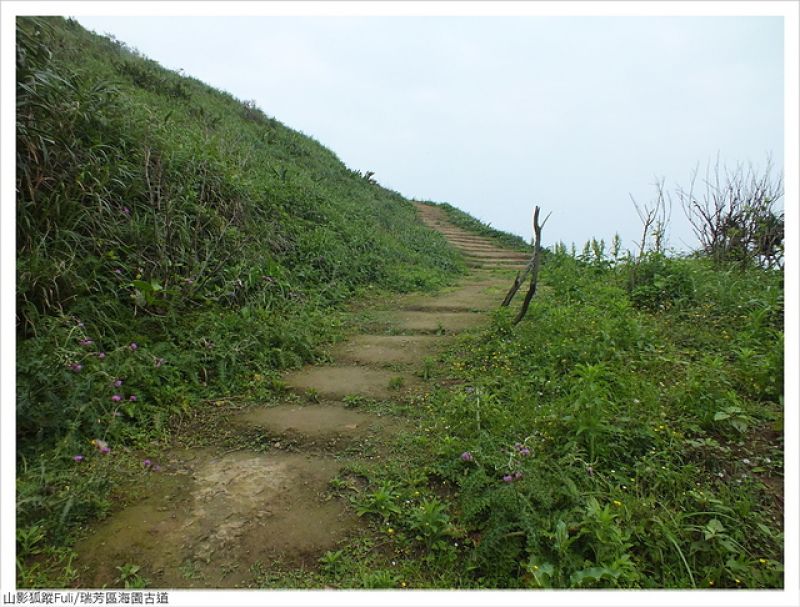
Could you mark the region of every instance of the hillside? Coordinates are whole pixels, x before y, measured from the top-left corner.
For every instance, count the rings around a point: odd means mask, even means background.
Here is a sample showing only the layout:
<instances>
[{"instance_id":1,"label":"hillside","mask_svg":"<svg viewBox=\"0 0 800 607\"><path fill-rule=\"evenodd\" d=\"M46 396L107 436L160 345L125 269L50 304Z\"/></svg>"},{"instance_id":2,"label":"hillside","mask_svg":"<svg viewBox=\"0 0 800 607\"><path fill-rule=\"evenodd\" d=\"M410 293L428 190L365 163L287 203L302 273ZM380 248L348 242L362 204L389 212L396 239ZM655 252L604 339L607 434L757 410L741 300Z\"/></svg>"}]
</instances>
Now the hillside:
<instances>
[{"instance_id":1,"label":"hillside","mask_svg":"<svg viewBox=\"0 0 800 607\"><path fill-rule=\"evenodd\" d=\"M66 434L93 436L92 413L81 406L95 394L77 378L120 364L133 364L149 381L134 417L149 417L148 406L172 406L181 396L160 390L168 377L186 386L215 385L223 390L256 369L288 367L313 356L313 343L330 328L326 310L366 286L405 290L436 286L459 268L458 258L441 237L420 225L410 202L351 171L322 145L268 117L253 105L162 68L118 42L90 34L74 22L57 19L20 19L18 23L18 325L20 365L19 435L24 449L34 442L60 440ZM116 360L131 341L149 354L136 362ZM170 362L157 372L142 368L155 357ZM100 366L95 355L102 350L109 357ZM85 367L78 375L71 369L76 363ZM46 369L46 391L39 374Z\"/></svg>"},{"instance_id":2,"label":"hillside","mask_svg":"<svg viewBox=\"0 0 800 607\"><path fill-rule=\"evenodd\" d=\"M690 255L674 255L662 242L664 222L646 223L639 252L623 251L620 238L543 250L539 286L523 321L516 317L521 295L508 307L498 305L531 251L521 238L499 231L448 204L413 203L342 164L330 151L232 96L166 70L117 42L96 36L62 18L18 20L17 573L20 587L143 588L782 588L784 584L783 217L772 214L773 197L761 195L761 216L748 204L737 220L751 232L725 229Z\"/></svg>"}]
</instances>

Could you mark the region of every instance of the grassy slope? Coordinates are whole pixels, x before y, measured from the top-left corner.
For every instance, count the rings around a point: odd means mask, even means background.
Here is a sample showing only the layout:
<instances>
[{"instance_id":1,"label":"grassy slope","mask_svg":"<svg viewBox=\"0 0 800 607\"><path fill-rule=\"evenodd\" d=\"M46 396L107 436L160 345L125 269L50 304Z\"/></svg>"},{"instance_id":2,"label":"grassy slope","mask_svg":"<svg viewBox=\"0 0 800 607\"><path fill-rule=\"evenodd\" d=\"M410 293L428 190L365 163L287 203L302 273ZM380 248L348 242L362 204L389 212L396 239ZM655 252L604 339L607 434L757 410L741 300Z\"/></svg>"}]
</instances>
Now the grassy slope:
<instances>
[{"instance_id":1,"label":"grassy slope","mask_svg":"<svg viewBox=\"0 0 800 607\"><path fill-rule=\"evenodd\" d=\"M98 437L116 449L168 434L171 415L188 411L193 400L223 393L268 393L277 370L315 359L315 346L338 330L337 304L367 289L409 290L436 287L461 268L458 256L441 236L419 224L412 203L347 169L327 148L223 92L168 71L120 43L89 33L76 23L56 18L17 21L18 116L17 125L17 251L19 520L24 557L66 537L73 526L105 511L109 502L106 475L77 470L71 457L82 454L93 467L98 453L88 442Z\"/></svg>"}]
</instances>

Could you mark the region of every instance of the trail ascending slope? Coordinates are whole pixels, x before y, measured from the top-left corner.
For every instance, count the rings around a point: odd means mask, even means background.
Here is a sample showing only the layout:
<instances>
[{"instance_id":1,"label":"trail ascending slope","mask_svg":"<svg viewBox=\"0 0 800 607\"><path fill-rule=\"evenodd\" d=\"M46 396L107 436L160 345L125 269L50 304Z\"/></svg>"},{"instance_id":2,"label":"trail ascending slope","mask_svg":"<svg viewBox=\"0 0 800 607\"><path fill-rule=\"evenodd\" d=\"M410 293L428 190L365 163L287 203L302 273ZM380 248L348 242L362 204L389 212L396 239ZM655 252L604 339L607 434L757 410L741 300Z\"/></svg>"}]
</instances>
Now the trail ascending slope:
<instances>
[{"instance_id":1,"label":"trail ascending slope","mask_svg":"<svg viewBox=\"0 0 800 607\"><path fill-rule=\"evenodd\" d=\"M221 413L203 432L231 432L248 438L235 448L205 447L172 452L163 458L163 472L152 478L147 498L122 510L97 526L77 548L80 565L86 566L79 581L84 586L115 585L118 565L136 563L151 587L240 587L254 584L254 572L268 570L277 557L291 565L315 566L319 557L343 542L358 528L359 520L343 499L330 492L330 481L352 462L381 459L381 445L391 440L394 433L409 426L402 418L360 411L357 405L365 399L400 402L427 388L421 374L424 361L444 347L451 335L486 322L486 311L497 307L510 280L510 271L526 262L525 254L510 252L453 225L438 208L418 204L419 217L430 227L441 232L468 257L474 270L457 285L435 296L410 295L368 311L361 331L333 348L329 365L309 365L284 376L290 393L278 402Z\"/></svg>"}]
</instances>

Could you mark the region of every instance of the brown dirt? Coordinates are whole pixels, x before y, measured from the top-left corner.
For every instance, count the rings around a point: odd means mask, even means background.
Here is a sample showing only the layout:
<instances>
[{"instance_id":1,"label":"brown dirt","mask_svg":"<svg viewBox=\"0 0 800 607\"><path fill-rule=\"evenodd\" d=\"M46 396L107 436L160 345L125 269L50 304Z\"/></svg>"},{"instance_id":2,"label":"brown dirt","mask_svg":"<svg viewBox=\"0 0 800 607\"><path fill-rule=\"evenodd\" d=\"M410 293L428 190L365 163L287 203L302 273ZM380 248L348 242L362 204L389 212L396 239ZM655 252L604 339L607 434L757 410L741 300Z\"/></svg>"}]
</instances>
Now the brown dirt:
<instances>
[{"instance_id":1,"label":"brown dirt","mask_svg":"<svg viewBox=\"0 0 800 607\"><path fill-rule=\"evenodd\" d=\"M98 526L90 536L76 547L81 565L87 568L80 581L83 587L119 586L117 566L127 563L138 563L151 588L233 587L249 579L249 567L258 561L268 565L277 556L288 555L298 562L335 546L358 522L339 500L325 500L323 495L331 478L339 471L341 464L332 459L299 455L238 452L220 456L196 449L162 473L164 480L154 484L147 498L140 503L125 509Z\"/></svg>"}]
</instances>

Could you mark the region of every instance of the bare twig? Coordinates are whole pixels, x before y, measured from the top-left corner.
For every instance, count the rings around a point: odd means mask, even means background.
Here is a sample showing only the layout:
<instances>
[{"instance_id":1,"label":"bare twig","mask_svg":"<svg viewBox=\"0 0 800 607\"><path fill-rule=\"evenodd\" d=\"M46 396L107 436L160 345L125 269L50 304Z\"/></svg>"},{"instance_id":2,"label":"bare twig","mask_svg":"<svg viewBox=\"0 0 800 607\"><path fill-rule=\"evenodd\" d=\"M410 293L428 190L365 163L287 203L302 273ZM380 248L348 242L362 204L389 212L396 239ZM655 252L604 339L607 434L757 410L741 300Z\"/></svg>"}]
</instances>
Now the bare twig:
<instances>
[{"instance_id":1,"label":"bare twig","mask_svg":"<svg viewBox=\"0 0 800 607\"><path fill-rule=\"evenodd\" d=\"M540 206L536 206L533 215L533 224L534 240L532 256L526 267L522 273L518 272L510 289L502 302L501 307L508 307L522 284L530 273L530 284L521 308L515 319L514 324L518 323L523 319L527 312L530 302L535 294L536 290L541 259L541 232L543 227L551 215L549 213L541 224L539 222Z\"/></svg>"}]
</instances>

